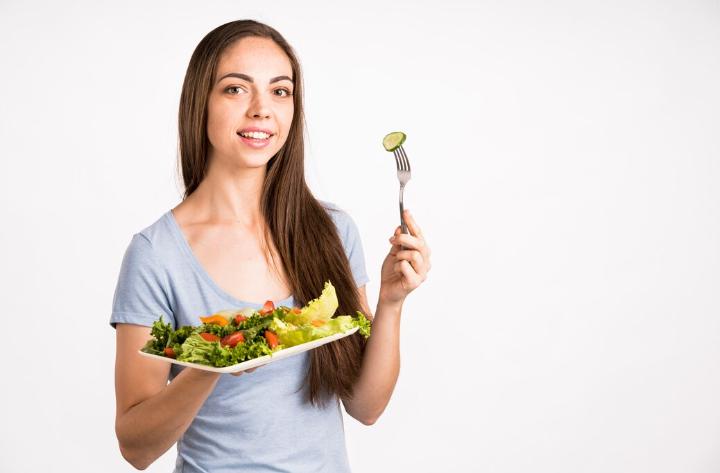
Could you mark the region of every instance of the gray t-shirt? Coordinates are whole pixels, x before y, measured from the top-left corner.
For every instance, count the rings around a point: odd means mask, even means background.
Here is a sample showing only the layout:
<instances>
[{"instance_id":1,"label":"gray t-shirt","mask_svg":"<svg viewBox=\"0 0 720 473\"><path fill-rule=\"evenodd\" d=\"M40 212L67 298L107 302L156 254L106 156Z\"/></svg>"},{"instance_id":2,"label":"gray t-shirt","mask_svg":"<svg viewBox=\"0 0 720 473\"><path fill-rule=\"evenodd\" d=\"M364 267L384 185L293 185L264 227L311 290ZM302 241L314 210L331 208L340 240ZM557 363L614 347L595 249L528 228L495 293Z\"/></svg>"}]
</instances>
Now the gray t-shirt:
<instances>
[{"instance_id":1,"label":"gray t-shirt","mask_svg":"<svg viewBox=\"0 0 720 473\"><path fill-rule=\"evenodd\" d=\"M340 402L335 398L322 409L305 402L304 380L309 364L309 352L305 352L264 366L256 371L239 376L223 375L187 430L178 441L175 473L284 472L321 472L336 473L349 472ZM151 225L133 236L124 256L113 301L110 324L125 323L149 326L161 315L175 327L200 324L198 317L225 309L261 306L264 301L249 302L239 300L228 294L214 282L195 257L171 211L167 212ZM346 212L327 202L322 202L335 223L358 288L368 283L362 245L356 225ZM274 301L275 305L294 306L294 300L291 296L285 300ZM170 381L185 368L172 364Z\"/></svg>"}]
</instances>

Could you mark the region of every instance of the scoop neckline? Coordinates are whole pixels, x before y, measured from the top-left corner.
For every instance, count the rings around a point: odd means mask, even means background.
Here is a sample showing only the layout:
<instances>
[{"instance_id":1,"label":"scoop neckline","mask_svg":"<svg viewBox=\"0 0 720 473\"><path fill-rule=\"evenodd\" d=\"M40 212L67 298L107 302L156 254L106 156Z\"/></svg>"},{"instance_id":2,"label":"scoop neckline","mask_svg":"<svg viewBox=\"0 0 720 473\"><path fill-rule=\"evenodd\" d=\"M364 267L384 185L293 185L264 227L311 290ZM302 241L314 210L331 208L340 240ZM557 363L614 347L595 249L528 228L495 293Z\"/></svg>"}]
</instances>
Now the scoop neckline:
<instances>
[{"instance_id":1,"label":"scoop neckline","mask_svg":"<svg viewBox=\"0 0 720 473\"><path fill-rule=\"evenodd\" d=\"M231 302L239 307L262 307L265 302L254 302L241 300L230 294L217 284L201 264L195 255L180 227L171 209L166 212L165 216L169 223L172 232L176 240L192 267L201 277L218 295ZM288 303L293 300L293 295L291 294L285 298L277 301L272 302L277 307Z\"/></svg>"}]
</instances>

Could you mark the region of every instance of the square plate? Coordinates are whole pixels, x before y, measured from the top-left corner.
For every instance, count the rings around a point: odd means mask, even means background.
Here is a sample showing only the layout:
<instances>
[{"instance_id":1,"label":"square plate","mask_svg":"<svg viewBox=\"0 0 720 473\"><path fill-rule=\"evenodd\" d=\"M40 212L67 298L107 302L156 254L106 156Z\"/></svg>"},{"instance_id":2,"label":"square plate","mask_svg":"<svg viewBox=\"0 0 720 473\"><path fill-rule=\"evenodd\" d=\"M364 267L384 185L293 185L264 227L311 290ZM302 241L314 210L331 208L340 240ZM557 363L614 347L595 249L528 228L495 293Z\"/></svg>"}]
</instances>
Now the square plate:
<instances>
[{"instance_id":1,"label":"square plate","mask_svg":"<svg viewBox=\"0 0 720 473\"><path fill-rule=\"evenodd\" d=\"M359 327L354 327L347 331L336 334L277 351L270 355L267 355L226 367L214 367L197 363L184 362L171 358L139 351L141 355L152 358L175 364L218 373L233 373L243 371L260 366L301 353L342 338L349 336L357 331Z\"/></svg>"}]
</instances>

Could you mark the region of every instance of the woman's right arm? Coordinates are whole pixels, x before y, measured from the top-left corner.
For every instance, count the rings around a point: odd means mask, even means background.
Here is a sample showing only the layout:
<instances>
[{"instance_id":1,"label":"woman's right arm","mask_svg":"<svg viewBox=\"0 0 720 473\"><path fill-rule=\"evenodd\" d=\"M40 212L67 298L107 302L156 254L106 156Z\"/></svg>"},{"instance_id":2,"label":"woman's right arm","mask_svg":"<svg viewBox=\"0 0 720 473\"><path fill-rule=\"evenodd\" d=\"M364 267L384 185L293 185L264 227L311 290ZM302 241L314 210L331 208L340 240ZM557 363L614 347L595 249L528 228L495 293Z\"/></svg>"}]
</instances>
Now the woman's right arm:
<instances>
[{"instance_id":1,"label":"woman's right arm","mask_svg":"<svg viewBox=\"0 0 720 473\"><path fill-rule=\"evenodd\" d=\"M170 384L167 384L171 364L141 356L138 352L151 337L149 327L118 322L116 329L117 347L115 373L116 403L116 434L123 457L136 468L142 470L146 468L170 448L186 430L218 381L220 374L189 368L184 369Z\"/></svg>"}]
</instances>

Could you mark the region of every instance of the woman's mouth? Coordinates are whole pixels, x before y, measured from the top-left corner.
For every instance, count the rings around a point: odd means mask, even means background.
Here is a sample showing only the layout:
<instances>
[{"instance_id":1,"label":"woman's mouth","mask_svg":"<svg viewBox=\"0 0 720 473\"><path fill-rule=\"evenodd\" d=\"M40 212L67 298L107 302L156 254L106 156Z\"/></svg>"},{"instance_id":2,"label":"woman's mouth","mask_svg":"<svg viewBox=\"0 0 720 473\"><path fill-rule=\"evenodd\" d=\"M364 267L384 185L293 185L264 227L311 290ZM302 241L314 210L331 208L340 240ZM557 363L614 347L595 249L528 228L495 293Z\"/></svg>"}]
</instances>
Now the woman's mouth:
<instances>
[{"instance_id":1,"label":"woman's mouth","mask_svg":"<svg viewBox=\"0 0 720 473\"><path fill-rule=\"evenodd\" d=\"M261 148L268 145L270 140L275 134L270 134L265 132L255 131L249 132L239 132L237 133L240 138L242 142L254 148Z\"/></svg>"}]
</instances>

